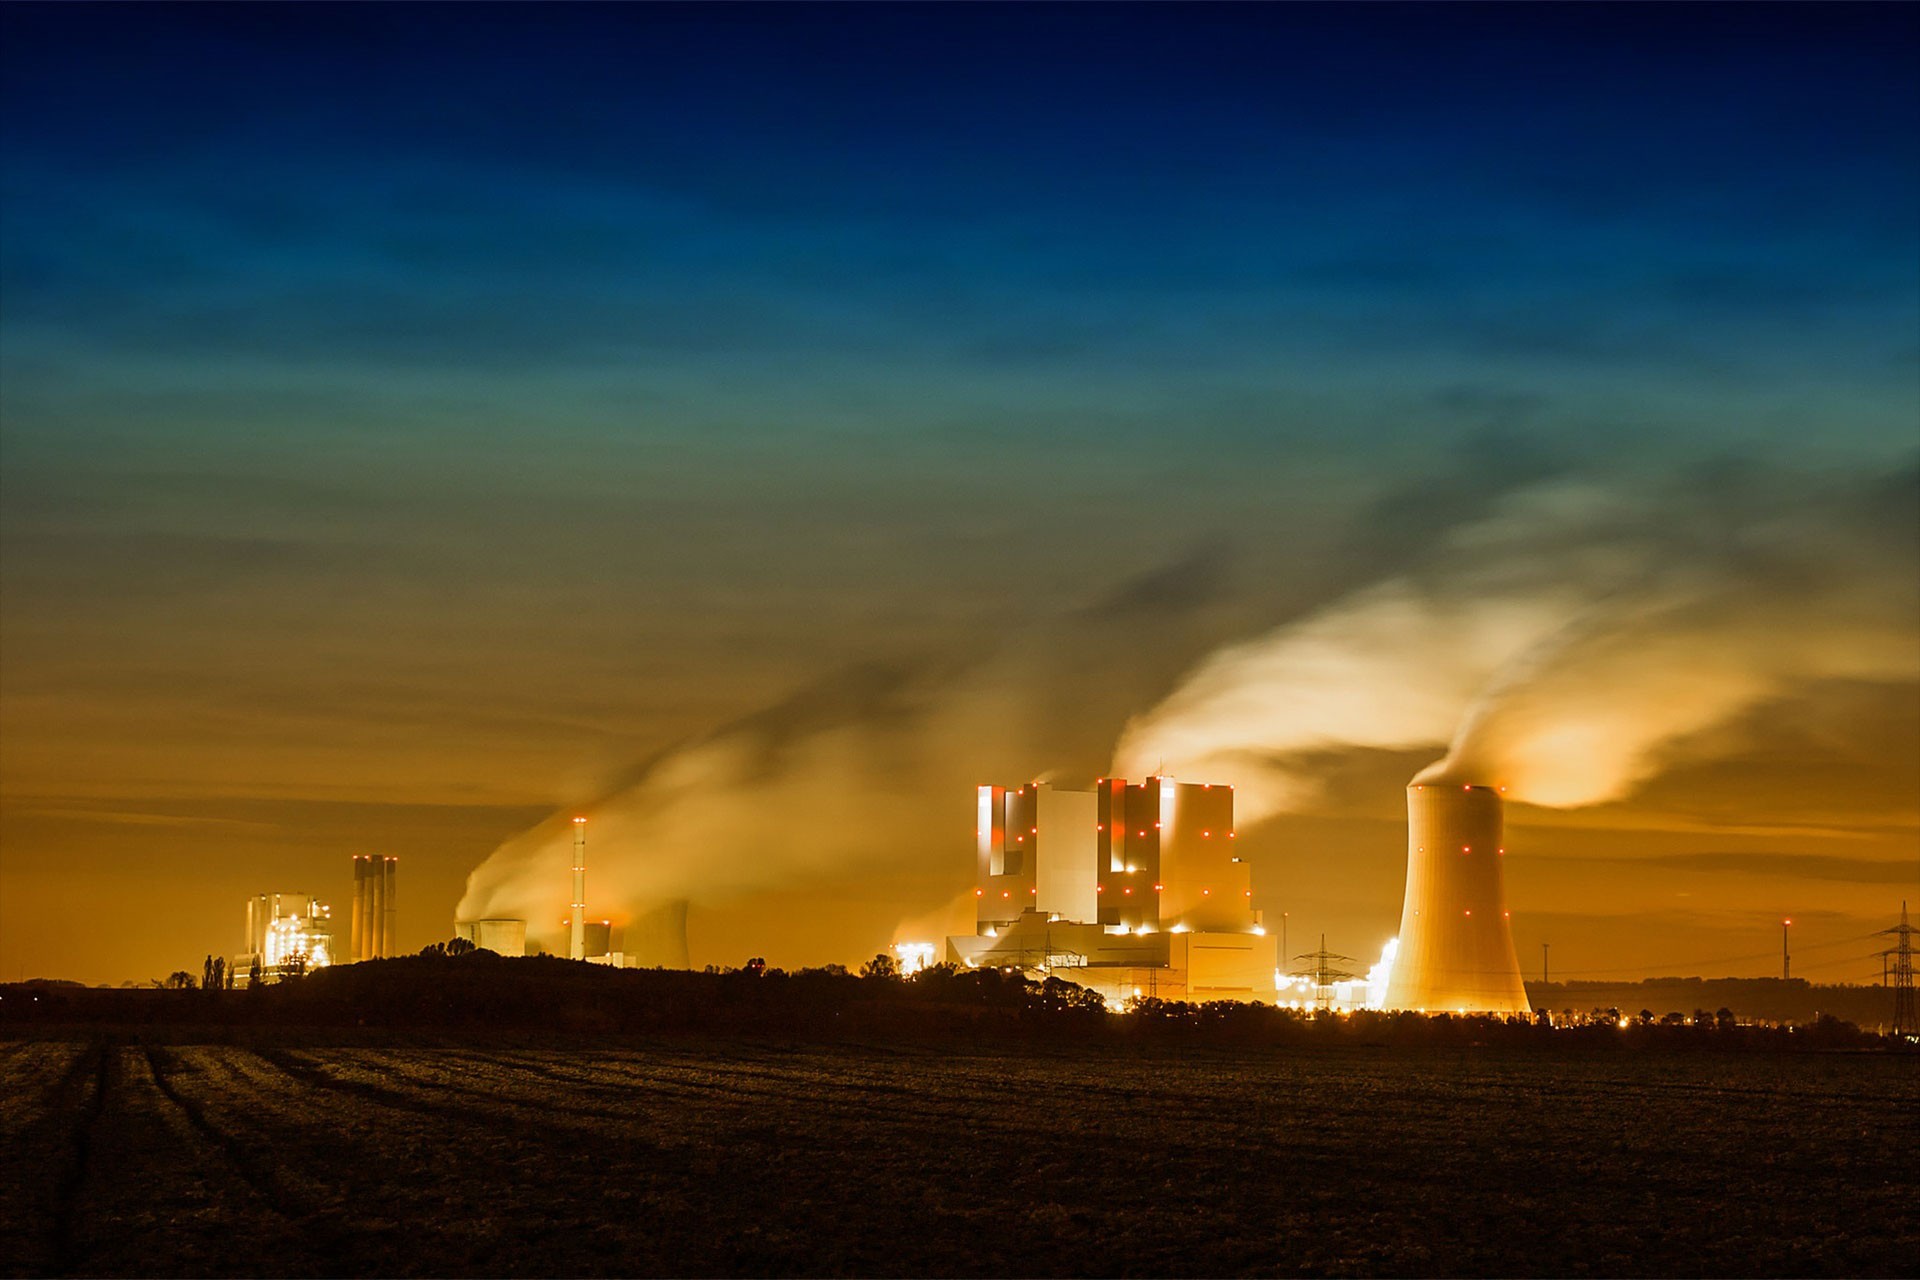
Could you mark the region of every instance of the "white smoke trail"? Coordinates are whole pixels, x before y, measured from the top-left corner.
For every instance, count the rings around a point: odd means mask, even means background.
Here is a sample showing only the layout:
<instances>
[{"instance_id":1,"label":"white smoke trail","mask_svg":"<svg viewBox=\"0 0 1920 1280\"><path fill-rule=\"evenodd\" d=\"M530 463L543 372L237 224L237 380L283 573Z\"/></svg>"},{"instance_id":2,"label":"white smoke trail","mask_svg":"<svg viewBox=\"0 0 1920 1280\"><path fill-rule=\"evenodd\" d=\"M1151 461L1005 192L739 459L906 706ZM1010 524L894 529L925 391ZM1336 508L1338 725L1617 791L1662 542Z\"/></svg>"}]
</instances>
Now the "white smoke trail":
<instances>
[{"instance_id":1,"label":"white smoke trail","mask_svg":"<svg viewBox=\"0 0 1920 1280\"><path fill-rule=\"evenodd\" d=\"M1377 584L1306 619L1211 657L1159 706L1128 724L1112 769L1121 776L1153 767L1235 783L1243 821L1296 806L1310 789L1296 762L1301 752L1356 746L1408 749L1452 741L1446 757L1420 777L1504 784L1513 798L1553 806L1582 806L1618 797L1659 767L1662 748L1799 683L1832 679L1912 682L1920 677L1920 522L1913 473L1807 493L1788 483L1745 484L1737 499L1707 503L1684 493L1637 497L1592 487L1544 486L1510 496L1486 519L1456 531L1418 573Z\"/></svg>"},{"instance_id":2,"label":"white smoke trail","mask_svg":"<svg viewBox=\"0 0 1920 1280\"><path fill-rule=\"evenodd\" d=\"M1192 630L1193 617L1213 594L1208 567L1176 565L1136 579L1088 610L1020 627L1010 643L977 642L965 662L860 670L825 682L784 703L668 754L599 800L561 813L500 847L470 874L457 916L525 918L531 936L552 944L568 911L571 816L587 815L589 912L625 923L678 901L715 906L766 890L849 882L883 874L902 914L921 928L960 915L951 905L963 895L969 920L974 784L1028 781L1061 766L1096 775L1124 718L1142 700L1156 696L1212 637ZM1114 632L1117 611L1135 648L1120 654L1097 643Z\"/></svg>"}]
</instances>

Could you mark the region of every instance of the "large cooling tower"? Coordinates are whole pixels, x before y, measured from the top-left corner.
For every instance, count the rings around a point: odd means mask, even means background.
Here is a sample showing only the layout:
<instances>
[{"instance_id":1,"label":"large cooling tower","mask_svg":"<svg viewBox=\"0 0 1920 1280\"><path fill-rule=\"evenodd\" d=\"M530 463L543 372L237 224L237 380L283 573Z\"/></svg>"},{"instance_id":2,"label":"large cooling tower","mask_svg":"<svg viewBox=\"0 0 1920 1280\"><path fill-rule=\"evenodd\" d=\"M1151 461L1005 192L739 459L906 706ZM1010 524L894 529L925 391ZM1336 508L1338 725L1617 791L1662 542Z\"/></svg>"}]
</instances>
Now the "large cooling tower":
<instances>
[{"instance_id":1,"label":"large cooling tower","mask_svg":"<svg viewBox=\"0 0 1920 1280\"><path fill-rule=\"evenodd\" d=\"M1408 871L1398 947L1385 998L1386 1007L1441 1012L1526 1013L1529 1009L1508 922L1502 872L1504 848L1502 801L1493 787L1426 782L1408 787Z\"/></svg>"}]
</instances>

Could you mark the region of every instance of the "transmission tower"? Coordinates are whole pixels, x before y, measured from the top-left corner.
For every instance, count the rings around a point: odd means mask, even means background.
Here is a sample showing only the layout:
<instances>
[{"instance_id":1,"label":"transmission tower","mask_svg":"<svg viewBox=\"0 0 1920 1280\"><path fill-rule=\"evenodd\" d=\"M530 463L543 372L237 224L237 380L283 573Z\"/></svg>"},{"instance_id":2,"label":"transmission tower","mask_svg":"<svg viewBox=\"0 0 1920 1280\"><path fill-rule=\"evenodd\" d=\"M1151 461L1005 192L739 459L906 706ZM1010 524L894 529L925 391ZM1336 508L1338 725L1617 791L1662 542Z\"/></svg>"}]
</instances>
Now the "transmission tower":
<instances>
[{"instance_id":1,"label":"transmission tower","mask_svg":"<svg viewBox=\"0 0 1920 1280\"><path fill-rule=\"evenodd\" d=\"M1311 953L1304 953L1295 957L1296 961L1309 962L1311 967L1306 971L1314 983L1317 1008L1321 1011L1328 1011L1332 1002L1334 982L1354 980L1358 975L1351 971L1334 967L1336 962L1357 963L1354 958L1326 951L1324 934L1322 934L1320 949Z\"/></svg>"},{"instance_id":2,"label":"transmission tower","mask_svg":"<svg viewBox=\"0 0 1920 1280\"><path fill-rule=\"evenodd\" d=\"M1913 937L1920 929L1909 925L1907 905L1903 900L1900 922L1897 926L1878 931L1878 935L1896 937L1896 945L1881 954L1892 960L1891 973L1894 989L1893 1033L1899 1036L1920 1035L1920 1018L1916 1014L1913 974Z\"/></svg>"}]
</instances>

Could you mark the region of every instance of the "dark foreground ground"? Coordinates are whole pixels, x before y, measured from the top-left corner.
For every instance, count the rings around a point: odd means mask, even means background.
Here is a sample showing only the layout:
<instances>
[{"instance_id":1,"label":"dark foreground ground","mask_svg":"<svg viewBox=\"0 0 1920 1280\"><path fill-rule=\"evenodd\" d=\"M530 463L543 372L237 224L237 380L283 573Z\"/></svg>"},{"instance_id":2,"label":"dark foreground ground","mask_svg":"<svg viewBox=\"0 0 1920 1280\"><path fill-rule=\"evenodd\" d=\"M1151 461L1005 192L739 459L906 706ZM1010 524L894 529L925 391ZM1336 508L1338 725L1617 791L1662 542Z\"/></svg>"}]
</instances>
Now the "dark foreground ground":
<instances>
[{"instance_id":1,"label":"dark foreground ground","mask_svg":"<svg viewBox=\"0 0 1920 1280\"><path fill-rule=\"evenodd\" d=\"M1473 1050L1101 1051L1088 1060L1055 1049L996 1052L695 1042L641 1047L342 1047L260 1037L250 1044L147 1043L98 1037L0 1043L0 1129L7 1151L0 1194L0 1264L18 1275L540 1275L1903 1274L1920 1254L1913 1143L1920 1088L1915 1059L1867 1055L1490 1055Z\"/></svg>"}]
</instances>

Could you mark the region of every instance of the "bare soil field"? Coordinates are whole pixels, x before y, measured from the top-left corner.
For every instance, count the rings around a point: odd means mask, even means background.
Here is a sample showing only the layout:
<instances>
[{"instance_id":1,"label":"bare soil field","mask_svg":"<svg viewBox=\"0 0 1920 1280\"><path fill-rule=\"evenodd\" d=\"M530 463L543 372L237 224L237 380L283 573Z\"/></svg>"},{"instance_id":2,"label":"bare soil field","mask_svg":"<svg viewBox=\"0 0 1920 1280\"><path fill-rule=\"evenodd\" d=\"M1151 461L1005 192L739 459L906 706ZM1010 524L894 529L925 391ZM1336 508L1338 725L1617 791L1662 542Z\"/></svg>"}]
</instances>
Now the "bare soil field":
<instances>
[{"instance_id":1,"label":"bare soil field","mask_svg":"<svg viewBox=\"0 0 1920 1280\"><path fill-rule=\"evenodd\" d=\"M1292 1053L980 1051L696 1042L640 1046L343 1047L264 1037L238 1045L95 1039L0 1041L0 1260L13 1275L571 1275L1908 1274L1920 1250L1912 1148L1920 1096L1916 1059L1866 1055L1609 1055L1605 1059L1342 1049Z\"/></svg>"}]
</instances>

